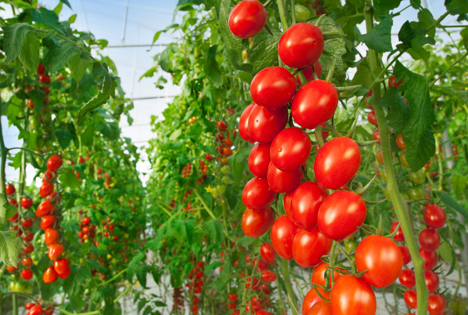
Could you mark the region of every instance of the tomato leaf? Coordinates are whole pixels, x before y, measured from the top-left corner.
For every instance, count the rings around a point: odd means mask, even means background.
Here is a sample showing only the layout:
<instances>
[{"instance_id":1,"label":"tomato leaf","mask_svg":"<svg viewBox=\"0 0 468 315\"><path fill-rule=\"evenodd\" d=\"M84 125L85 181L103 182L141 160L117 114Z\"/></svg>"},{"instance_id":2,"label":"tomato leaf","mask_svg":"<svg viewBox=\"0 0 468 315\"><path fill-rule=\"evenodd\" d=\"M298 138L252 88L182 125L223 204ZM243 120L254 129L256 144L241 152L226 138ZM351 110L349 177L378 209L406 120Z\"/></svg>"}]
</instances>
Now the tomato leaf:
<instances>
[{"instance_id":1,"label":"tomato leaf","mask_svg":"<svg viewBox=\"0 0 468 315\"><path fill-rule=\"evenodd\" d=\"M460 198L462 197L468 182L468 178L464 176L460 175L454 175L450 180L450 182L454 191L458 198Z\"/></svg>"},{"instance_id":2,"label":"tomato leaf","mask_svg":"<svg viewBox=\"0 0 468 315\"><path fill-rule=\"evenodd\" d=\"M3 48L7 57L7 62L10 63L14 61L19 55L22 49L23 44L26 37L29 32L34 31L34 27L28 24L24 23L18 23L20 24L15 24L3 27L4 35L4 43Z\"/></svg>"},{"instance_id":3,"label":"tomato leaf","mask_svg":"<svg viewBox=\"0 0 468 315\"><path fill-rule=\"evenodd\" d=\"M59 182L60 180L61 184L72 189L78 187L79 185L78 179L71 169L65 169L64 171L60 173L59 178Z\"/></svg>"},{"instance_id":4,"label":"tomato leaf","mask_svg":"<svg viewBox=\"0 0 468 315\"><path fill-rule=\"evenodd\" d=\"M413 48L415 51L419 51L425 44L429 44L434 45L436 40L432 37L426 37L426 28L422 27L418 27L418 23L412 24L408 21L406 21L401 28L398 34L400 40L405 46Z\"/></svg>"},{"instance_id":5,"label":"tomato leaf","mask_svg":"<svg viewBox=\"0 0 468 315\"><path fill-rule=\"evenodd\" d=\"M220 72L216 58L217 51L218 45L213 45L215 46L210 47L204 66L204 71L206 76L211 84L218 88L222 87L223 80L221 70Z\"/></svg>"},{"instance_id":6,"label":"tomato leaf","mask_svg":"<svg viewBox=\"0 0 468 315\"><path fill-rule=\"evenodd\" d=\"M242 148L235 154L230 156L227 160L231 167L232 167L232 171L234 179L237 183L241 181L244 170L244 162L246 162L250 153L251 149L252 148Z\"/></svg>"},{"instance_id":7,"label":"tomato leaf","mask_svg":"<svg viewBox=\"0 0 468 315\"><path fill-rule=\"evenodd\" d=\"M31 16L33 21L43 26L51 28L57 31L61 34L64 35L61 24L59 22L57 14L53 11L42 7L37 9L30 9Z\"/></svg>"},{"instance_id":8,"label":"tomato leaf","mask_svg":"<svg viewBox=\"0 0 468 315\"><path fill-rule=\"evenodd\" d=\"M388 10L392 10L398 8L402 0L376 0L375 2L374 0L374 5L376 8L380 8Z\"/></svg>"},{"instance_id":9,"label":"tomato leaf","mask_svg":"<svg viewBox=\"0 0 468 315\"><path fill-rule=\"evenodd\" d=\"M67 41L63 41L61 45L52 51L49 56L50 60L50 71L53 72L57 71L65 66L70 60L73 56L77 55L81 55L81 51L75 43Z\"/></svg>"},{"instance_id":10,"label":"tomato leaf","mask_svg":"<svg viewBox=\"0 0 468 315\"><path fill-rule=\"evenodd\" d=\"M0 225L5 223L7 219L11 218L11 217L17 213L17 208L10 204L8 202L4 194L0 194Z\"/></svg>"},{"instance_id":11,"label":"tomato leaf","mask_svg":"<svg viewBox=\"0 0 468 315\"><path fill-rule=\"evenodd\" d=\"M468 211L465 209L452 198L448 193L441 191L437 190L433 190L432 193L436 193L440 194L441 201L445 204L449 206L454 210L458 212L463 215L467 220L468 218Z\"/></svg>"},{"instance_id":12,"label":"tomato leaf","mask_svg":"<svg viewBox=\"0 0 468 315\"><path fill-rule=\"evenodd\" d=\"M22 48L20 53L19 58L25 67L32 72L35 73L39 64L39 41L36 36L35 32L29 32L25 38L24 44Z\"/></svg>"},{"instance_id":13,"label":"tomato leaf","mask_svg":"<svg viewBox=\"0 0 468 315\"><path fill-rule=\"evenodd\" d=\"M377 25L369 32L363 35L358 35L358 40L366 44L369 48L374 50L379 53L387 52L392 50L391 35L391 31L393 23L393 15L387 16Z\"/></svg>"},{"instance_id":14,"label":"tomato leaf","mask_svg":"<svg viewBox=\"0 0 468 315\"><path fill-rule=\"evenodd\" d=\"M14 233L0 231L0 260L5 264L11 266L17 266L18 261L21 248L21 243L20 239L13 234Z\"/></svg>"},{"instance_id":15,"label":"tomato leaf","mask_svg":"<svg viewBox=\"0 0 468 315\"><path fill-rule=\"evenodd\" d=\"M68 0L60 0L60 2L65 3L63 4L67 5L71 10L72 8Z\"/></svg>"},{"instance_id":16,"label":"tomato leaf","mask_svg":"<svg viewBox=\"0 0 468 315\"><path fill-rule=\"evenodd\" d=\"M222 243L224 239L223 228L223 227L222 223L217 220L212 220L210 221L205 223L205 227L209 233L212 241L218 245Z\"/></svg>"},{"instance_id":17,"label":"tomato leaf","mask_svg":"<svg viewBox=\"0 0 468 315\"><path fill-rule=\"evenodd\" d=\"M93 269L96 269L103 273L107 272L107 269L98 262L96 260L92 259L88 259L87 262L89 266Z\"/></svg>"},{"instance_id":18,"label":"tomato leaf","mask_svg":"<svg viewBox=\"0 0 468 315\"><path fill-rule=\"evenodd\" d=\"M142 260L143 262L145 258L146 260L146 256L145 253L141 252L134 256L128 265L127 274L127 280L131 283L133 283L132 279L134 274L136 273L138 269L138 266Z\"/></svg>"},{"instance_id":19,"label":"tomato leaf","mask_svg":"<svg viewBox=\"0 0 468 315\"><path fill-rule=\"evenodd\" d=\"M463 43L464 45L466 50L468 50L468 27L466 27L460 32L460 36L461 35L463 39Z\"/></svg>"},{"instance_id":20,"label":"tomato leaf","mask_svg":"<svg viewBox=\"0 0 468 315\"><path fill-rule=\"evenodd\" d=\"M380 105L389 109L386 119L388 120L389 124L394 130L395 135L401 134L403 131L409 120L410 114L410 110L408 106L404 102L397 88L391 88L384 94L380 101Z\"/></svg>"},{"instance_id":21,"label":"tomato leaf","mask_svg":"<svg viewBox=\"0 0 468 315\"><path fill-rule=\"evenodd\" d=\"M83 59L81 55L77 54L71 57L69 62L69 66L73 77L78 84L81 80L89 65L89 60L85 59Z\"/></svg>"},{"instance_id":22,"label":"tomato leaf","mask_svg":"<svg viewBox=\"0 0 468 315\"><path fill-rule=\"evenodd\" d=\"M249 54L249 61L252 66L252 74L254 75L263 69L267 67L278 66L278 43L280 38L283 33L276 29L272 29L271 31L273 35L269 34L264 28L261 32L254 37L254 44Z\"/></svg>"},{"instance_id":23,"label":"tomato leaf","mask_svg":"<svg viewBox=\"0 0 468 315\"><path fill-rule=\"evenodd\" d=\"M440 235L443 240L442 244L441 244L437 250L441 257L451 265L450 269L447 273L446 276L450 275L454 270L457 262L456 255L454 250L452 246L445 236L441 233L440 234Z\"/></svg>"}]
</instances>

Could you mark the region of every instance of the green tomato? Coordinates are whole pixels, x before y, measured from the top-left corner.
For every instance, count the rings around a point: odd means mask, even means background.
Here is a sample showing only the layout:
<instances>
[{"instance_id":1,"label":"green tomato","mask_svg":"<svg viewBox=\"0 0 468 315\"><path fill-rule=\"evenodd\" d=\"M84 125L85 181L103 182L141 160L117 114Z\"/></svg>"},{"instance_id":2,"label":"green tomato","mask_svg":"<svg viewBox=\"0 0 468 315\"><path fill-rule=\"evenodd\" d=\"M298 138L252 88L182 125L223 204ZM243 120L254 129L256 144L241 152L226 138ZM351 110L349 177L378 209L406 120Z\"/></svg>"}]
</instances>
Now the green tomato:
<instances>
[{"instance_id":1,"label":"green tomato","mask_svg":"<svg viewBox=\"0 0 468 315\"><path fill-rule=\"evenodd\" d=\"M410 166L408 162L407 163L406 155L406 151L404 151L400 154L399 159L400 161L403 166L409 168Z\"/></svg>"},{"instance_id":2,"label":"green tomato","mask_svg":"<svg viewBox=\"0 0 468 315\"><path fill-rule=\"evenodd\" d=\"M387 183L387 178L385 170L382 170L381 172L381 176L385 183L386 181Z\"/></svg>"},{"instance_id":3,"label":"green tomato","mask_svg":"<svg viewBox=\"0 0 468 315\"><path fill-rule=\"evenodd\" d=\"M17 288L17 292L26 292L28 288L26 283L18 281Z\"/></svg>"},{"instance_id":4,"label":"green tomato","mask_svg":"<svg viewBox=\"0 0 468 315\"><path fill-rule=\"evenodd\" d=\"M229 165L225 165L221 167L221 173L225 175L229 174L231 171L231 167Z\"/></svg>"},{"instance_id":5,"label":"green tomato","mask_svg":"<svg viewBox=\"0 0 468 315\"><path fill-rule=\"evenodd\" d=\"M15 281L19 280L19 273L13 273L12 275L11 273L10 279L11 281Z\"/></svg>"},{"instance_id":6,"label":"green tomato","mask_svg":"<svg viewBox=\"0 0 468 315\"><path fill-rule=\"evenodd\" d=\"M410 172L409 174L409 178L414 184L419 185L423 184L424 183L426 178L424 173L422 169L416 172Z\"/></svg>"},{"instance_id":7,"label":"green tomato","mask_svg":"<svg viewBox=\"0 0 468 315\"><path fill-rule=\"evenodd\" d=\"M30 116L30 127L33 128L33 129L38 127L39 125L39 121L36 117L32 116L31 118Z\"/></svg>"},{"instance_id":8,"label":"green tomato","mask_svg":"<svg viewBox=\"0 0 468 315\"><path fill-rule=\"evenodd\" d=\"M32 294L33 290L33 285L30 283L26 283L26 288L24 292L28 294Z\"/></svg>"},{"instance_id":9,"label":"green tomato","mask_svg":"<svg viewBox=\"0 0 468 315\"><path fill-rule=\"evenodd\" d=\"M357 242L353 240L344 240L345 247L345 251L346 249L347 253L350 253L355 250L357 246Z\"/></svg>"},{"instance_id":10,"label":"green tomato","mask_svg":"<svg viewBox=\"0 0 468 315\"><path fill-rule=\"evenodd\" d=\"M412 200L423 199L425 195L425 192L423 188L419 186L417 187L413 187L411 188L409 193Z\"/></svg>"},{"instance_id":11,"label":"green tomato","mask_svg":"<svg viewBox=\"0 0 468 315\"><path fill-rule=\"evenodd\" d=\"M231 178L228 176L223 176L221 180L222 183L228 185L226 184L231 184L232 182Z\"/></svg>"},{"instance_id":12,"label":"green tomato","mask_svg":"<svg viewBox=\"0 0 468 315\"><path fill-rule=\"evenodd\" d=\"M402 195L404 200L407 201L408 201L412 200L411 196L409 192L403 192Z\"/></svg>"},{"instance_id":13,"label":"green tomato","mask_svg":"<svg viewBox=\"0 0 468 315\"><path fill-rule=\"evenodd\" d=\"M219 193L220 194L224 194L226 189L226 185L219 185L218 184L217 189Z\"/></svg>"},{"instance_id":14,"label":"green tomato","mask_svg":"<svg viewBox=\"0 0 468 315\"><path fill-rule=\"evenodd\" d=\"M296 4L295 7L295 11L296 21L300 23L301 22L306 22L310 17L310 11L304 6L300 4Z\"/></svg>"},{"instance_id":15,"label":"green tomato","mask_svg":"<svg viewBox=\"0 0 468 315\"><path fill-rule=\"evenodd\" d=\"M217 186L216 186L212 188L212 194L215 195L219 195L219 190Z\"/></svg>"},{"instance_id":16,"label":"green tomato","mask_svg":"<svg viewBox=\"0 0 468 315\"><path fill-rule=\"evenodd\" d=\"M18 285L19 281L13 280L15 281L11 281L9 285L10 292L11 291L18 292Z\"/></svg>"}]
</instances>

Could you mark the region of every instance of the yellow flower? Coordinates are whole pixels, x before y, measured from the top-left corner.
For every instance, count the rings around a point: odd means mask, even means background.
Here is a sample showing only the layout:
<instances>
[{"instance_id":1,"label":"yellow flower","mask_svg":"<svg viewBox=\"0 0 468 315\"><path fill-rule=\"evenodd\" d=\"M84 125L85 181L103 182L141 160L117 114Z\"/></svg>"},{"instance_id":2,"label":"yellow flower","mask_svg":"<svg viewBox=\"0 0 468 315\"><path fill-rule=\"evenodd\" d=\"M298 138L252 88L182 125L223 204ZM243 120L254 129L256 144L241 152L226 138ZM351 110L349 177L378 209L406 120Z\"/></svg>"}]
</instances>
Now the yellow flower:
<instances>
[{"instance_id":1,"label":"yellow flower","mask_svg":"<svg viewBox=\"0 0 468 315\"><path fill-rule=\"evenodd\" d=\"M210 193L214 192L213 191L210 185L207 187L205 187L205 190Z\"/></svg>"}]
</instances>

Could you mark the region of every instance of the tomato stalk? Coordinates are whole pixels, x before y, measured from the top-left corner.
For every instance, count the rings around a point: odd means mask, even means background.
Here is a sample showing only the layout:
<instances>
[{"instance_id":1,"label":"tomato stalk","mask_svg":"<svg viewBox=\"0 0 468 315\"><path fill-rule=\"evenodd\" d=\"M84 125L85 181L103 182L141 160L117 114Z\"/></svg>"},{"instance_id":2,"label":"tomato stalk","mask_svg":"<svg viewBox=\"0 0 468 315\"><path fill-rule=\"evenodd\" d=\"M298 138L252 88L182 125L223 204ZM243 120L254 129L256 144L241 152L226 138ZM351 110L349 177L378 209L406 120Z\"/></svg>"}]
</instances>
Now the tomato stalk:
<instances>
[{"instance_id":1,"label":"tomato stalk","mask_svg":"<svg viewBox=\"0 0 468 315\"><path fill-rule=\"evenodd\" d=\"M287 291L287 299L290 306L294 315L299 315L299 313L297 309L297 298L293 290L292 285L290 279L290 273L289 268L288 261L282 258L279 258L281 263L281 268L283 276Z\"/></svg>"},{"instance_id":2,"label":"tomato stalk","mask_svg":"<svg viewBox=\"0 0 468 315\"><path fill-rule=\"evenodd\" d=\"M4 142L3 135L3 131L1 117L0 120L0 154L1 158L0 167L0 186L1 192L4 196L5 201L7 204L6 193L6 177L5 173L7 157L8 150L5 145Z\"/></svg>"},{"instance_id":3,"label":"tomato stalk","mask_svg":"<svg viewBox=\"0 0 468 315\"><path fill-rule=\"evenodd\" d=\"M371 88L374 95L370 98L370 102L374 109L376 116L381 139L381 145L384 162L384 166L387 177L388 189L394 209L400 222L401 227L414 264L416 278L417 296L417 315L423 315L427 314L428 296L428 290L425 283L424 270L424 260L419 256L418 247L415 236L410 227L410 219L409 215L406 211L404 202L400 194L395 172L392 163L390 136L390 131L385 119L385 114L383 109L379 103L381 96L380 82L374 82ZM379 57L375 50L369 48L368 55L369 64L372 72L376 71L379 67ZM373 12L371 7L367 3L364 10L367 31L368 33L372 30L374 25L373 20Z\"/></svg>"}]
</instances>

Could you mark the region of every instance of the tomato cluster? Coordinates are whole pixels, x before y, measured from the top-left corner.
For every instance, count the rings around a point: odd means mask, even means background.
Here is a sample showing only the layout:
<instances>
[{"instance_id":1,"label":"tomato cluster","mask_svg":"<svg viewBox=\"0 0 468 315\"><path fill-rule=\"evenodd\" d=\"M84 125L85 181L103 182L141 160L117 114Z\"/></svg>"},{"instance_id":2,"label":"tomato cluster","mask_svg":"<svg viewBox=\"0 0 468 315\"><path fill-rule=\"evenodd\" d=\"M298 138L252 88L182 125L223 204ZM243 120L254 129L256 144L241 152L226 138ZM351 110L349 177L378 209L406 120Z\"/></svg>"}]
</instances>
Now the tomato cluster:
<instances>
[{"instance_id":1,"label":"tomato cluster","mask_svg":"<svg viewBox=\"0 0 468 315\"><path fill-rule=\"evenodd\" d=\"M203 271L204 267L204 262L200 261L195 264L197 265L193 267L188 276L189 280L194 280L190 283L187 283L185 286L189 288L189 292L192 297L192 305L190 309L193 315L198 315L199 306L200 300L200 295L203 289L205 278Z\"/></svg>"}]
</instances>

